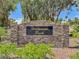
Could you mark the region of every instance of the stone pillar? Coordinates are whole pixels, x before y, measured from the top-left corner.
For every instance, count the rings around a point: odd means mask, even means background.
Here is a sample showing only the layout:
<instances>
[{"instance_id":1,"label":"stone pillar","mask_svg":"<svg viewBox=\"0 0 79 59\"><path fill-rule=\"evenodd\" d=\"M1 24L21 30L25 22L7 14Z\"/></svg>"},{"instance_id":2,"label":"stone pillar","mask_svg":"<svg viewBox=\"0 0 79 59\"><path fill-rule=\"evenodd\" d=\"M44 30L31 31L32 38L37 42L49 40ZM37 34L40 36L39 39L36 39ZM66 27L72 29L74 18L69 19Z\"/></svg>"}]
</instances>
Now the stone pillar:
<instances>
[{"instance_id":1,"label":"stone pillar","mask_svg":"<svg viewBox=\"0 0 79 59\"><path fill-rule=\"evenodd\" d=\"M67 25L63 25L63 47L69 47L69 26Z\"/></svg>"},{"instance_id":2,"label":"stone pillar","mask_svg":"<svg viewBox=\"0 0 79 59\"><path fill-rule=\"evenodd\" d=\"M11 26L10 32L11 30L10 37L11 42L15 43L14 42L16 43L17 41L17 26L19 25L15 25Z\"/></svg>"}]
</instances>

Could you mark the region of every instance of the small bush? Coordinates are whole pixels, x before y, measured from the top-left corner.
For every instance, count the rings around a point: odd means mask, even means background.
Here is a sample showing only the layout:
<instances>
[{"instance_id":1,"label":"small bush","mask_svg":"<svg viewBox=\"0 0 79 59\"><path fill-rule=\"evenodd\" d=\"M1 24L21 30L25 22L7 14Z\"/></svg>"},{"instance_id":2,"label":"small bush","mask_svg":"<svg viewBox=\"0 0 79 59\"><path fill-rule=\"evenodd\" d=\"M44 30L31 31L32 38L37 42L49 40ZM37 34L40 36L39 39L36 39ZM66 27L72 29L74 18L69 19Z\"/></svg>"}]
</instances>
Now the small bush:
<instances>
[{"instance_id":1,"label":"small bush","mask_svg":"<svg viewBox=\"0 0 79 59\"><path fill-rule=\"evenodd\" d=\"M0 27L0 36L2 36L6 35L6 30L2 27Z\"/></svg>"},{"instance_id":2,"label":"small bush","mask_svg":"<svg viewBox=\"0 0 79 59\"><path fill-rule=\"evenodd\" d=\"M79 25L74 25L73 27L73 31L69 32L72 34L72 37L77 38L79 38Z\"/></svg>"},{"instance_id":3,"label":"small bush","mask_svg":"<svg viewBox=\"0 0 79 59\"><path fill-rule=\"evenodd\" d=\"M0 44L0 59L4 58L2 59L6 58L7 59L8 58L10 54L14 54L14 53L16 50L16 45L15 44L11 44L10 42L10 44L8 43L6 44ZM4 56L4 57L3 58L3 56Z\"/></svg>"},{"instance_id":4,"label":"small bush","mask_svg":"<svg viewBox=\"0 0 79 59\"><path fill-rule=\"evenodd\" d=\"M71 33L73 38L79 38L79 33L77 32L73 32Z\"/></svg>"},{"instance_id":5,"label":"small bush","mask_svg":"<svg viewBox=\"0 0 79 59\"><path fill-rule=\"evenodd\" d=\"M1 43L0 46L0 59L7 59L12 56L9 55L14 55L16 58L16 56L22 59L46 59L46 54L49 54L51 50L51 47L49 45L45 44L41 43L43 44L38 44L36 45L32 43L29 43L24 46L25 47L21 47L17 48L16 45L17 44L8 43L4 44L6 43Z\"/></svg>"},{"instance_id":6,"label":"small bush","mask_svg":"<svg viewBox=\"0 0 79 59\"><path fill-rule=\"evenodd\" d=\"M16 55L17 55L22 59L46 59L46 54L49 53L50 49L50 46L49 46L45 44L40 44L36 45L32 43L27 44L25 47L22 48L20 48L16 51Z\"/></svg>"}]
</instances>

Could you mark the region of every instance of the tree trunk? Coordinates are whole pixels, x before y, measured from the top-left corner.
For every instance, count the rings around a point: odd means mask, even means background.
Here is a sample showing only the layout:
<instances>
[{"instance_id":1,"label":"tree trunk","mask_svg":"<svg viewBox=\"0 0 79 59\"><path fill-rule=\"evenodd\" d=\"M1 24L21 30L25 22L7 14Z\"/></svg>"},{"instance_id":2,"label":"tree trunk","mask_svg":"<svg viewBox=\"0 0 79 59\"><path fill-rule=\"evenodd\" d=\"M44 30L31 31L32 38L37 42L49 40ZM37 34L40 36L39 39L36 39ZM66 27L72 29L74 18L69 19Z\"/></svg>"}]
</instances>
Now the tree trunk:
<instances>
[{"instance_id":1,"label":"tree trunk","mask_svg":"<svg viewBox=\"0 0 79 59\"><path fill-rule=\"evenodd\" d=\"M56 19L56 23L57 22L60 14L62 10L60 9Z\"/></svg>"}]
</instances>

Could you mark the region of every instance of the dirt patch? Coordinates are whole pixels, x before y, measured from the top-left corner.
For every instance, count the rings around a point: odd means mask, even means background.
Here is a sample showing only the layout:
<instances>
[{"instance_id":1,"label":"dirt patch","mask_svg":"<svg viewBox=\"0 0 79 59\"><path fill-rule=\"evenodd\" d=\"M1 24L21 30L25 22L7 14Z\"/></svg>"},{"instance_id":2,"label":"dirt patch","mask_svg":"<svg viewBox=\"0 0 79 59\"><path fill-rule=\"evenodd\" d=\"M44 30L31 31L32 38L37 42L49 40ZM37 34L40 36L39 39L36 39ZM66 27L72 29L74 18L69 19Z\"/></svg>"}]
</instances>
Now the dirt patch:
<instances>
[{"instance_id":1,"label":"dirt patch","mask_svg":"<svg viewBox=\"0 0 79 59\"><path fill-rule=\"evenodd\" d=\"M54 58L55 59L70 59L70 57L77 53L78 49L72 48L53 48Z\"/></svg>"}]
</instances>

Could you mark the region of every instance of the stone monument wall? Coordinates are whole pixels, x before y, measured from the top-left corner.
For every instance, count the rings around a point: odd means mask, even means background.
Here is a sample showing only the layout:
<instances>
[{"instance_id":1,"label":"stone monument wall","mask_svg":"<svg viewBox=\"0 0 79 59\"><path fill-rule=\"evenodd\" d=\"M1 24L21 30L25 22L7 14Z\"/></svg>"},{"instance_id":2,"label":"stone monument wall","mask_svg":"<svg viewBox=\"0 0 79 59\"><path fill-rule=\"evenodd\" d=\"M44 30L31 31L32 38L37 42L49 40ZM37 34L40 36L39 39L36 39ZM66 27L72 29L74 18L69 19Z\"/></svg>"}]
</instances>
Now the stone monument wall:
<instances>
[{"instance_id":1,"label":"stone monument wall","mask_svg":"<svg viewBox=\"0 0 79 59\"><path fill-rule=\"evenodd\" d=\"M36 44L43 43L50 43L54 45L54 47L68 47L69 43L69 35L68 37L69 33L69 26L65 25L61 25L52 23L47 22L49 21L43 20L37 20L33 21L26 23L18 25L15 25L11 26L10 30L11 28L10 32L11 30L10 37L10 38L12 42L16 42L18 44L25 44L29 42L32 42ZM52 34L53 35L27 35L27 28L26 27L28 26L52 26L53 27Z\"/></svg>"}]
</instances>

